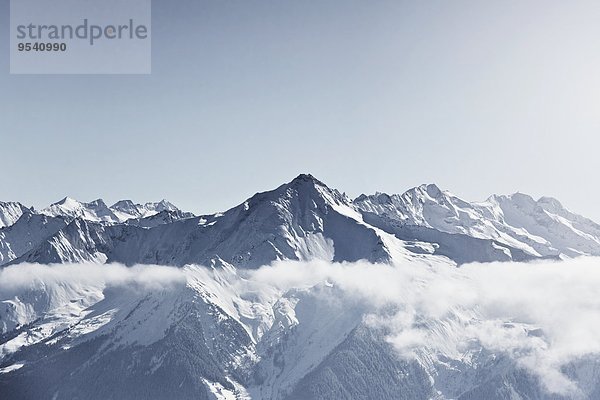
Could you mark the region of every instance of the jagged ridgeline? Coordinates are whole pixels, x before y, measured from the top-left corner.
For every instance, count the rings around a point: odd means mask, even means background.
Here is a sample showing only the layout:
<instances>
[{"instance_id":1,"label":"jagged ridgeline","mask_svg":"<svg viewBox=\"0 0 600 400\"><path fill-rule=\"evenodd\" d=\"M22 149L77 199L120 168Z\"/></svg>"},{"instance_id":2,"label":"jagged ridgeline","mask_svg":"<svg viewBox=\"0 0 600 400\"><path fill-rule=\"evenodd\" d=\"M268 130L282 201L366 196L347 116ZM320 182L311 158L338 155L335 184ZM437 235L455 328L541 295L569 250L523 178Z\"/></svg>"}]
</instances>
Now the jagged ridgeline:
<instances>
[{"instance_id":1,"label":"jagged ridgeline","mask_svg":"<svg viewBox=\"0 0 600 400\"><path fill-rule=\"evenodd\" d=\"M505 196L492 196L486 202L470 203L432 185L422 185L399 195L362 195L353 201L310 175L302 175L272 191L257 194L236 207L222 213L198 216L180 210L168 202L137 204L125 199L109 207L101 200L85 203L68 198L39 211L14 203L0 203L0 266L24 262L57 263L86 261L156 264L182 266L188 264L210 264L221 260L240 268L254 268L278 260L302 260L353 261L362 259L374 262L386 262L395 257L408 258L431 255L445 257L457 263L555 258L600 254L600 225L565 209L557 200L543 197L537 201L521 193Z\"/></svg>"}]
</instances>

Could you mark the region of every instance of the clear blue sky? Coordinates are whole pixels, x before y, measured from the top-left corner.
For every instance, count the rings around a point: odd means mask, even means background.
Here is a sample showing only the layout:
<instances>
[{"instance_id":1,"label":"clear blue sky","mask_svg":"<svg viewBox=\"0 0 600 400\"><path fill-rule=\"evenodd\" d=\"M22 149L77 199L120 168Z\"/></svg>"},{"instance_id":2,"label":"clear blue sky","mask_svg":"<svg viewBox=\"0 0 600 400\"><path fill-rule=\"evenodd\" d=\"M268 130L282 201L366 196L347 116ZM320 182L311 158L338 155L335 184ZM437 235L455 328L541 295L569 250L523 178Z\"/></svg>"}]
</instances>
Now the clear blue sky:
<instances>
[{"instance_id":1,"label":"clear blue sky","mask_svg":"<svg viewBox=\"0 0 600 400\"><path fill-rule=\"evenodd\" d=\"M482 200L492 193L524 192L557 197L574 211L600 220L598 181L600 110L600 1L469 1L237 0L153 1L153 73L149 76L14 76L8 75L8 0L0 0L0 157L2 164L0 198L42 207L67 195L86 201L102 197L109 203L125 197L141 202L166 198L183 208L199 213L222 210L237 204L256 191L270 189L306 171L350 195L376 191L399 192L423 182L433 182L469 200Z\"/></svg>"}]
</instances>

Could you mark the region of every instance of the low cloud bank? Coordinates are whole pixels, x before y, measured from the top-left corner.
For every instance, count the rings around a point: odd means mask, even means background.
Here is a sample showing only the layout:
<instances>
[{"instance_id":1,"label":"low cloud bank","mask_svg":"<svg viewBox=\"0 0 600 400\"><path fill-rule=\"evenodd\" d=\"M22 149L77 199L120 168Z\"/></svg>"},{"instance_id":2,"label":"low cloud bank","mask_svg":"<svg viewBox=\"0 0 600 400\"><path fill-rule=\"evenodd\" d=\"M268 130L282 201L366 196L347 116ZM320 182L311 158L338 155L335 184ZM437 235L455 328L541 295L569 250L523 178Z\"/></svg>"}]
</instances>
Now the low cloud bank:
<instances>
[{"instance_id":1,"label":"low cloud bank","mask_svg":"<svg viewBox=\"0 0 600 400\"><path fill-rule=\"evenodd\" d=\"M283 289L329 281L349 295L371 305L374 310L365 320L369 323L389 331L388 339L403 357L417 357L424 347L457 359L476 341L489 351L508 355L519 365L539 377L547 389L552 392L575 395L578 389L561 371L562 366L586 356L600 354L600 295L600 258L579 258L560 262L470 264L459 268L413 264L391 266L360 263L349 264L303 263L284 262L270 267L264 267L250 274L250 279L267 282ZM379 311L386 309L386 313L383 317Z\"/></svg>"},{"instance_id":2,"label":"low cloud bank","mask_svg":"<svg viewBox=\"0 0 600 400\"><path fill-rule=\"evenodd\" d=\"M183 270L173 267L140 265L132 267L127 267L117 264L102 265L91 263L83 263L81 264L59 264L55 265L23 264L6 267L0 270L0 300L4 300L16 294L46 286L67 285L75 285L99 287L127 286L134 287L140 287L149 289L167 288L171 286L185 283L186 276Z\"/></svg>"},{"instance_id":3,"label":"low cloud bank","mask_svg":"<svg viewBox=\"0 0 600 400\"><path fill-rule=\"evenodd\" d=\"M385 329L389 341L403 357L417 357L426 349L452 357L460 357L475 341L491 352L501 353L510 357L519 365L539 377L549 391L564 394L573 394L579 389L561 371L562 366L586 356L600 355L600 295L600 258L579 258L560 262L471 264L458 268L442 265L432 266L415 263L390 266L364 263L334 264L323 262L281 262L252 271L241 271L226 276L227 283L241 296L246 292L268 289L282 295L288 290L328 283L350 298L366 307L365 322ZM26 264L0 269L0 301L12 298L27 290L45 285L88 285L96 287L123 287L124 291L137 287L149 289L177 288L191 278L199 279L198 268L179 269L170 267L150 266L95 265L91 264L46 266ZM214 279L216 273L202 269L202 279Z\"/></svg>"}]
</instances>

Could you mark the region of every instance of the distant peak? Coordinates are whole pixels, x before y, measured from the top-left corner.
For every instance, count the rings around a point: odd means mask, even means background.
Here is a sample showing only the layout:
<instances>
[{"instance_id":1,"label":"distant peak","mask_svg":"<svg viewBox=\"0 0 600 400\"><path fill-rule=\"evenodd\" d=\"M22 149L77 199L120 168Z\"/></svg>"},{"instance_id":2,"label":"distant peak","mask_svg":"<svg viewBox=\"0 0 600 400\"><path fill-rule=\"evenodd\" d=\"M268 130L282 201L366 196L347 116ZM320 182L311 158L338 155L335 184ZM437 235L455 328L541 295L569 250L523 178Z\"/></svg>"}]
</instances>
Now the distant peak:
<instances>
[{"instance_id":1,"label":"distant peak","mask_svg":"<svg viewBox=\"0 0 600 400\"><path fill-rule=\"evenodd\" d=\"M446 192L442 191L436 184L422 184L408 190L401 195L394 194L390 195L384 192L376 192L372 195L368 195L362 194L353 201L357 202L370 201L375 201L380 204L395 202L395 199L406 196L419 198L426 196L437 199L439 199L445 196Z\"/></svg>"},{"instance_id":2,"label":"distant peak","mask_svg":"<svg viewBox=\"0 0 600 400\"><path fill-rule=\"evenodd\" d=\"M103 199L99 198L88 203L83 203L73 198L67 196L61 200L55 203L51 204L51 206L58 206L66 208L78 207L82 206L97 207L107 207Z\"/></svg>"},{"instance_id":3,"label":"distant peak","mask_svg":"<svg viewBox=\"0 0 600 400\"><path fill-rule=\"evenodd\" d=\"M106 205L103 199L100 198L88 203L90 206L95 206L106 207Z\"/></svg>"},{"instance_id":4,"label":"distant peak","mask_svg":"<svg viewBox=\"0 0 600 400\"><path fill-rule=\"evenodd\" d=\"M129 206L127 207L135 206L134 202L131 200L119 200L110 207L122 207Z\"/></svg>"},{"instance_id":5,"label":"distant peak","mask_svg":"<svg viewBox=\"0 0 600 400\"><path fill-rule=\"evenodd\" d=\"M511 202L518 205L532 207L538 205L549 207L556 210L565 208L560 202L560 201L552 197L546 196L541 197L537 200L530 195L522 192L517 192L507 195L499 195L495 194L489 197L486 201L496 203Z\"/></svg>"},{"instance_id":6,"label":"distant peak","mask_svg":"<svg viewBox=\"0 0 600 400\"><path fill-rule=\"evenodd\" d=\"M536 202L533 198L533 197L525 193L519 192L517 192L509 196L512 200L516 201L521 202L535 203Z\"/></svg>"},{"instance_id":7,"label":"distant peak","mask_svg":"<svg viewBox=\"0 0 600 400\"><path fill-rule=\"evenodd\" d=\"M63 205L76 204L80 203L77 200L67 196L68 197L65 197L59 201L52 204L53 205Z\"/></svg>"},{"instance_id":8,"label":"distant peak","mask_svg":"<svg viewBox=\"0 0 600 400\"><path fill-rule=\"evenodd\" d=\"M166 210L171 211L175 211L179 209L174 205L168 201L164 199L163 199L157 203L155 207L158 212Z\"/></svg>"},{"instance_id":9,"label":"distant peak","mask_svg":"<svg viewBox=\"0 0 600 400\"><path fill-rule=\"evenodd\" d=\"M409 194L426 195L432 198L436 198L437 199L443 197L444 193L436 184L432 183L422 184L407 191L406 193Z\"/></svg>"},{"instance_id":10,"label":"distant peak","mask_svg":"<svg viewBox=\"0 0 600 400\"><path fill-rule=\"evenodd\" d=\"M362 194L356 198L354 200L355 203L368 202L376 202L380 204L389 203L393 202L392 201L393 196L388 195L387 193L379 192L375 192L375 194L371 195Z\"/></svg>"},{"instance_id":11,"label":"distant peak","mask_svg":"<svg viewBox=\"0 0 600 400\"><path fill-rule=\"evenodd\" d=\"M355 198L354 202L362 202L367 200L371 197L367 195L363 193L364 194L361 194L357 197Z\"/></svg>"},{"instance_id":12,"label":"distant peak","mask_svg":"<svg viewBox=\"0 0 600 400\"><path fill-rule=\"evenodd\" d=\"M389 203L392 201L391 196L386 193L378 192L377 193L376 191L375 196L379 202L384 202Z\"/></svg>"}]
</instances>

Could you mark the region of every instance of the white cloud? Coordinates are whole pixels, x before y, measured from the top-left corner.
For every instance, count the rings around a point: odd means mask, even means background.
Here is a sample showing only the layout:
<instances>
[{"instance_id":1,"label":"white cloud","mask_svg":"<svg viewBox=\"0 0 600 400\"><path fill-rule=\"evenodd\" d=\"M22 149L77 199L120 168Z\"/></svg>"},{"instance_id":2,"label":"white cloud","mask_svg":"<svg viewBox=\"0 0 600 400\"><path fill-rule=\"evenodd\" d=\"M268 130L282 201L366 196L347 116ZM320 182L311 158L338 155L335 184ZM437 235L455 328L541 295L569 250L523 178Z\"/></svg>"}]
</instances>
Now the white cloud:
<instances>
[{"instance_id":1,"label":"white cloud","mask_svg":"<svg viewBox=\"0 0 600 400\"><path fill-rule=\"evenodd\" d=\"M11 266L0 269L0 296L4 297L7 293L30 288L37 283L42 283L76 282L84 284L117 286L130 284L134 282L143 285L153 285L166 286L179 282L185 282L185 275L181 269L162 266L140 265L129 268L118 264L101 265L92 263L83 263L81 264L59 264L55 265L23 264Z\"/></svg>"},{"instance_id":2,"label":"white cloud","mask_svg":"<svg viewBox=\"0 0 600 400\"><path fill-rule=\"evenodd\" d=\"M197 268L178 269L169 267L145 266L97 265L93 264L44 266L38 265L17 265L0 270L0 300L10 299L26 291L46 285L105 288L118 286L121 290L167 288L177 288L187 280L211 281L225 308L234 310L232 297L236 296L265 304L292 289L308 288L321 283L330 283L350 299L348 307L359 305L366 311L365 320L369 325L385 327L389 332L388 339L403 357L415 357L425 348L453 357L462 354L467 346L475 340L489 350L509 356L520 366L539 376L549 391L560 393L572 393L578 389L561 371L561 366L586 356L600 354L600 298L600 258L579 258L561 262L472 264L457 268L442 265L432 266L416 263L391 266L364 263L332 264L320 261L310 262L281 262L252 271L241 271L216 277L212 270ZM227 281L227 292L222 285L223 280ZM74 290L80 296L83 290Z\"/></svg>"},{"instance_id":3,"label":"white cloud","mask_svg":"<svg viewBox=\"0 0 600 400\"><path fill-rule=\"evenodd\" d=\"M414 264L390 266L361 263L331 265L321 262L303 263L283 262L271 267L264 267L250 274L251 279L262 281L287 289L326 280L372 306L373 314L367 319L368 323L384 326L392 332L388 338L402 356L413 356L424 346L449 355L458 354L474 339L489 350L505 354L513 358L518 365L539 376L549 391L566 394L577 390L573 383L561 373L561 367L584 356L600 354L600 297L597 292L600 285L600 258L580 258L560 262L470 264L460 268ZM377 313L387 306L397 310L393 316L378 317Z\"/></svg>"}]
</instances>

